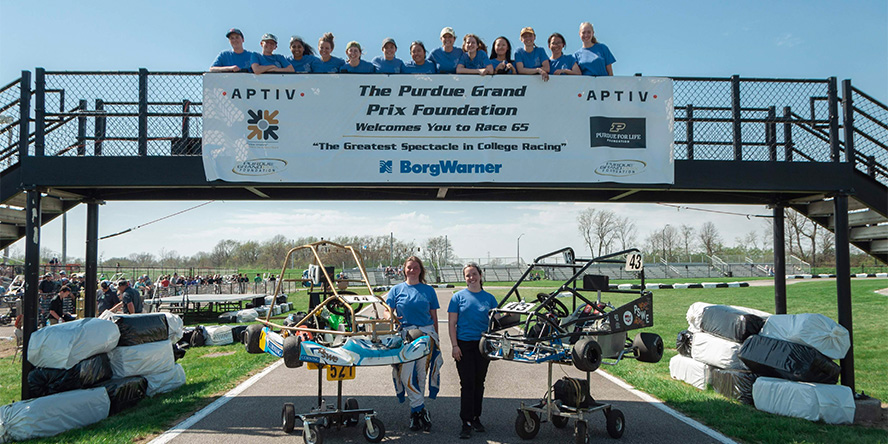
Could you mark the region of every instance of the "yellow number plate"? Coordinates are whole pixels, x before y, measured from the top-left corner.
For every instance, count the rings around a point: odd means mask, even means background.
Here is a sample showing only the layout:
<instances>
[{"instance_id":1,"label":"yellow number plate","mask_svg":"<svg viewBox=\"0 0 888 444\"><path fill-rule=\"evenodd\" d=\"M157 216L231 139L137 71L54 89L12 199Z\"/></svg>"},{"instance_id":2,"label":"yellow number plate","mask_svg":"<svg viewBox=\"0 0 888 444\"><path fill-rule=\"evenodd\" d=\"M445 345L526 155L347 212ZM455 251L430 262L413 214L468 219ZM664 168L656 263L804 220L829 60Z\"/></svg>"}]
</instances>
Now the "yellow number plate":
<instances>
[{"instance_id":1,"label":"yellow number plate","mask_svg":"<svg viewBox=\"0 0 888 444\"><path fill-rule=\"evenodd\" d=\"M337 381L355 379L356 371L355 367L336 366L327 366L327 381Z\"/></svg>"}]
</instances>

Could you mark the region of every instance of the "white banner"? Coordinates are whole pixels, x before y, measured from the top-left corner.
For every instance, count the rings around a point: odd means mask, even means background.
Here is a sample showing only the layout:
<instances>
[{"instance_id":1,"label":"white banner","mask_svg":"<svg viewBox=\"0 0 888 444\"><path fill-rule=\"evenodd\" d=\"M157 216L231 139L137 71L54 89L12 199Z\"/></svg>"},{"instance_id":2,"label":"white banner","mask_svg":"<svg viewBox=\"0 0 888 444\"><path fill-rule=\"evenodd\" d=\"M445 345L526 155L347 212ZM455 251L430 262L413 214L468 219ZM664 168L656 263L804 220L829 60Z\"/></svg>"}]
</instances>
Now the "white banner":
<instances>
[{"instance_id":1,"label":"white banner","mask_svg":"<svg viewBox=\"0 0 888 444\"><path fill-rule=\"evenodd\" d=\"M491 182L517 184L614 182L644 184L674 184L673 153L673 88L671 78L554 76L544 83L538 76L402 75L262 75L205 73L203 83L203 157L207 180L289 183L379 183L454 184Z\"/></svg>"}]
</instances>

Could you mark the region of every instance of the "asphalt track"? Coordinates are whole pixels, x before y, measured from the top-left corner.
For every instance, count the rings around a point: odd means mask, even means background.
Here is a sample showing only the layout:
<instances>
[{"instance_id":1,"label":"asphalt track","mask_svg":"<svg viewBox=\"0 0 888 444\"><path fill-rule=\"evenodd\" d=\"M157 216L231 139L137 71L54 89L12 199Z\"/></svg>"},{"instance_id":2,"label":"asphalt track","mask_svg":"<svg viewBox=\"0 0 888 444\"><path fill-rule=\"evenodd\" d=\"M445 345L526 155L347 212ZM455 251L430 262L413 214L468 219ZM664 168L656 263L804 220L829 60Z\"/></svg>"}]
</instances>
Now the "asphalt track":
<instances>
[{"instance_id":1,"label":"asphalt track","mask_svg":"<svg viewBox=\"0 0 888 444\"><path fill-rule=\"evenodd\" d=\"M317 404L317 370L285 368L279 361L267 370L214 403L218 408L200 412L154 440L151 444L176 443L239 444L301 442L300 421L297 416L295 433L286 435L281 429L281 410L285 402L294 402L297 414L306 413ZM439 322L445 357L441 378L441 389L437 399L425 401L433 422L432 432L411 432L408 427L409 406L399 403L394 395L390 366L358 368L356 379L343 382L343 398L355 397L361 408L374 408L386 429L385 442L418 443L429 444L459 441L459 382L454 363L449 354L451 344L446 331L446 308L453 290L437 289L442 308L439 312ZM609 441L626 443L681 443L732 442L727 438L679 415L675 416L660 403L610 376L595 371L591 376L591 392L597 401L611 404L625 414L625 432L619 442L607 436L604 413L595 412L588 415L591 442ZM482 420L487 429L487 433L475 433L467 442L512 443L518 442L555 443L575 442L573 421L564 429L557 429L550 423L543 423L535 440L524 441L516 435L514 426L520 402L531 403L543 396L547 389L547 366L497 361L491 364L487 379ZM323 430L323 441L329 443L365 443L360 424L359 427ZM565 375L582 378L585 374L572 367L555 365L553 369L553 381ZM336 383L323 380L323 390L327 403L336 403Z\"/></svg>"}]
</instances>

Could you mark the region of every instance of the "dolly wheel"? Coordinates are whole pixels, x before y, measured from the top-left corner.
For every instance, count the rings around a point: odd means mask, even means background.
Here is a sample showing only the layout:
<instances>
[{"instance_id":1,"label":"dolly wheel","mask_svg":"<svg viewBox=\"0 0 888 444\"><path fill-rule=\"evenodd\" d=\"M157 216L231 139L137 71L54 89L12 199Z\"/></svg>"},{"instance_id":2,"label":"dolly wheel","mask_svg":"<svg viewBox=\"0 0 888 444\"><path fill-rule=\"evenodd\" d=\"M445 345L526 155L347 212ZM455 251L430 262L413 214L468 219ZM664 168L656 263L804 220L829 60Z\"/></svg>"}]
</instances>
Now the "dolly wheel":
<instances>
[{"instance_id":1,"label":"dolly wheel","mask_svg":"<svg viewBox=\"0 0 888 444\"><path fill-rule=\"evenodd\" d=\"M515 427L516 433L523 439L529 440L534 438L538 434L540 427L540 420L538 415L534 412L525 412L519 411L516 418Z\"/></svg>"},{"instance_id":2,"label":"dolly wheel","mask_svg":"<svg viewBox=\"0 0 888 444\"><path fill-rule=\"evenodd\" d=\"M293 403L284 403L282 411L282 428L285 433L292 433L294 429L295 423L295 409Z\"/></svg>"},{"instance_id":3,"label":"dolly wheel","mask_svg":"<svg viewBox=\"0 0 888 444\"><path fill-rule=\"evenodd\" d=\"M363 435L368 442L375 443L381 442L385 435L385 429L382 421L373 416L373 417L366 417L363 431Z\"/></svg>"},{"instance_id":4,"label":"dolly wheel","mask_svg":"<svg viewBox=\"0 0 888 444\"><path fill-rule=\"evenodd\" d=\"M323 436L319 427L315 425L311 425L307 427L308 428L303 427L303 439L306 444L323 444Z\"/></svg>"},{"instance_id":5,"label":"dolly wheel","mask_svg":"<svg viewBox=\"0 0 888 444\"><path fill-rule=\"evenodd\" d=\"M586 421L578 420L575 424L575 444L586 444L589 442L588 427Z\"/></svg>"},{"instance_id":6,"label":"dolly wheel","mask_svg":"<svg viewBox=\"0 0 888 444\"><path fill-rule=\"evenodd\" d=\"M613 409L605 412L606 418L607 432L613 439L619 439L623 435L625 428L625 421L624 416L620 410L616 409Z\"/></svg>"},{"instance_id":7,"label":"dolly wheel","mask_svg":"<svg viewBox=\"0 0 888 444\"><path fill-rule=\"evenodd\" d=\"M551 421L554 427L559 428L564 428L567 426L569 422L569 418L564 416L554 415L552 417L552 421Z\"/></svg>"},{"instance_id":8,"label":"dolly wheel","mask_svg":"<svg viewBox=\"0 0 888 444\"><path fill-rule=\"evenodd\" d=\"M348 414L345 420L345 425L349 427L357 425L359 418L359 414ZM344 407L345 410L356 410L359 408L358 401L354 398L347 398Z\"/></svg>"}]
</instances>

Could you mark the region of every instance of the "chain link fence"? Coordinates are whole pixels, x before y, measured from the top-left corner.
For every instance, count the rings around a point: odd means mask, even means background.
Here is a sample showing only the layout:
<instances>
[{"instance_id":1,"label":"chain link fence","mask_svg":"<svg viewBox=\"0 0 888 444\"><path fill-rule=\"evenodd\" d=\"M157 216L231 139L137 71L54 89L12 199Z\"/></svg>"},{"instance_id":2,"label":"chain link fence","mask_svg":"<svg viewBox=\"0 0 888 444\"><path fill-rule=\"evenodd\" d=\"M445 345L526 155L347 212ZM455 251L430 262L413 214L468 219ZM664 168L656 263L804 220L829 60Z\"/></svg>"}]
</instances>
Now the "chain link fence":
<instances>
[{"instance_id":1,"label":"chain link fence","mask_svg":"<svg viewBox=\"0 0 888 444\"><path fill-rule=\"evenodd\" d=\"M888 107L855 88L852 88L851 99L854 111L854 120L853 124L854 136L854 148L858 156L857 168L870 176L883 183L888 183Z\"/></svg>"},{"instance_id":2,"label":"chain link fence","mask_svg":"<svg viewBox=\"0 0 888 444\"><path fill-rule=\"evenodd\" d=\"M17 79L0 89L0 171L2 171L18 162L18 152L19 130L21 110L19 105L21 92L21 79Z\"/></svg>"}]
</instances>

